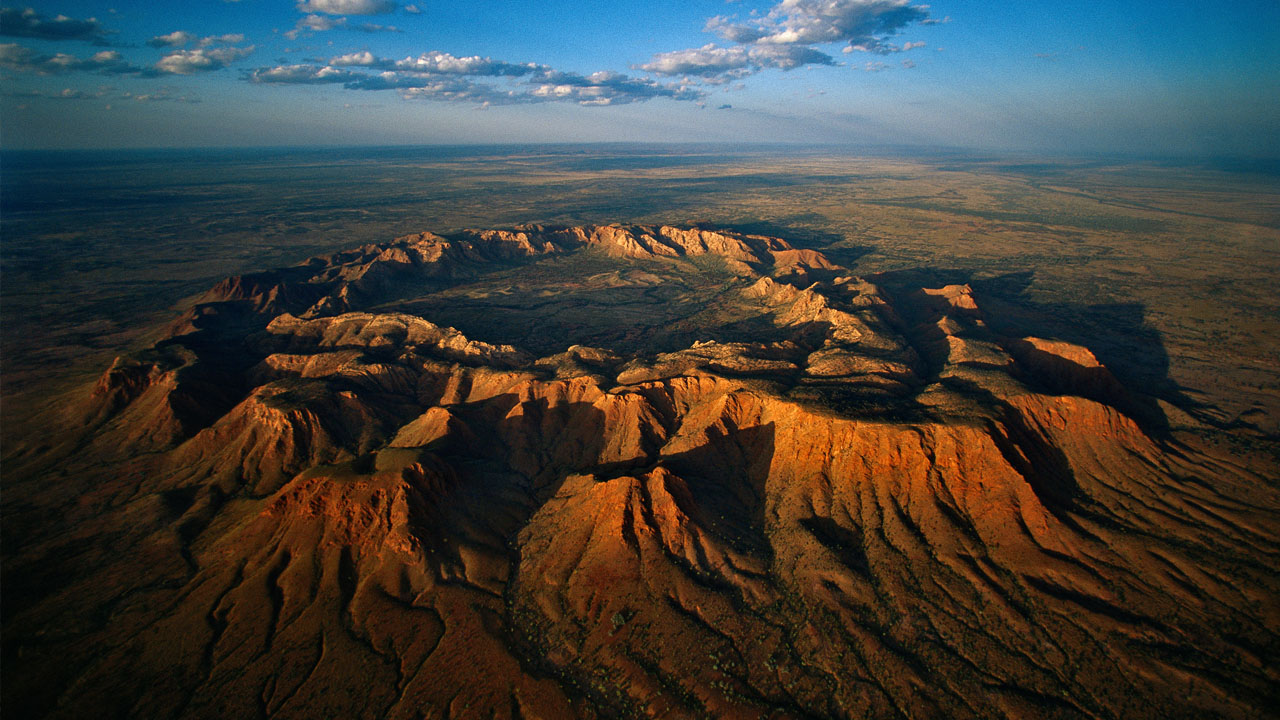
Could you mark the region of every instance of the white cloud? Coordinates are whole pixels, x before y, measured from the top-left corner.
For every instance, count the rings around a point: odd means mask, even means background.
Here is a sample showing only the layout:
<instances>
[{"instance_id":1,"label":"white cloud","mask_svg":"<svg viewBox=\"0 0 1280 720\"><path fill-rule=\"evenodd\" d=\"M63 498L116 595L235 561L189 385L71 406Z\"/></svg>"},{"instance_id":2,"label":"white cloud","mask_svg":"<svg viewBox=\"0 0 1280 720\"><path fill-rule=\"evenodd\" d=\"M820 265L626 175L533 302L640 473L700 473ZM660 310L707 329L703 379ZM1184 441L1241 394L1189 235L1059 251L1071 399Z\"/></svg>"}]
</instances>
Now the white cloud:
<instances>
[{"instance_id":1,"label":"white cloud","mask_svg":"<svg viewBox=\"0 0 1280 720\"><path fill-rule=\"evenodd\" d=\"M464 77L455 76L426 75L391 71L385 71L375 75L358 75L359 79L346 83L345 88L355 90L399 90L404 97L433 97L440 99L474 101L502 100L506 98L517 98L519 93L512 91L504 91L486 83L477 83Z\"/></svg>"},{"instance_id":2,"label":"white cloud","mask_svg":"<svg viewBox=\"0 0 1280 720\"><path fill-rule=\"evenodd\" d=\"M43 75L60 74L80 71L119 75L143 73L143 69L126 63L118 51L101 51L88 58L83 58L63 53L51 55L39 54L29 48L16 44L0 44L0 67L22 72L33 72Z\"/></svg>"},{"instance_id":3,"label":"white cloud","mask_svg":"<svg viewBox=\"0 0 1280 720\"><path fill-rule=\"evenodd\" d=\"M179 94L174 88L161 88L160 90L150 93L140 94L124 93L122 99L131 99L137 102L156 102L169 101L194 104L201 102L198 98L183 94Z\"/></svg>"},{"instance_id":4,"label":"white cloud","mask_svg":"<svg viewBox=\"0 0 1280 720\"><path fill-rule=\"evenodd\" d=\"M299 19L297 27L314 31L326 31L346 24L346 18L333 19L319 15L311 14Z\"/></svg>"},{"instance_id":5,"label":"white cloud","mask_svg":"<svg viewBox=\"0 0 1280 720\"><path fill-rule=\"evenodd\" d=\"M763 32L735 22L731 18L723 16L716 16L709 19L705 24L703 30L717 35L727 41L737 43L752 43L762 37Z\"/></svg>"},{"instance_id":6,"label":"white cloud","mask_svg":"<svg viewBox=\"0 0 1280 720\"><path fill-rule=\"evenodd\" d=\"M390 0L303 0L297 3L297 7L300 11L308 13L322 13L334 15L366 15L387 14L395 11L398 5Z\"/></svg>"},{"instance_id":7,"label":"white cloud","mask_svg":"<svg viewBox=\"0 0 1280 720\"><path fill-rule=\"evenodd\" d=\"M754 13L748 21L742 22L723 16L711 17L703 29L736 44L725 48L711 43L702 47L655 54L650 62L636 67L649 72L665 76L686 75L702 78L704 82L722 83L770 68L788 70L808 65L835 65L834 58L813 46L846 42L842 51L847 54L856 51L884 54L924 47L923 41L908 42L900 48L885 41L907 27L929 19L928 5L909 5L909 0L782 0L762 16Z\"/></svg>"},{"instance_id":8,"label":"white cloud","mask_svg":"<svg viewBox=\"0 0 1280 720\"><path fill-rule=\"evenodd\" d=\"M571 100L583 105L605 105L629 103L662 97L679 100L701 100L707 93L685 84L668 85L642 78L637 78L610 71L603 71L584 76L574 73L550 71L542 74L537 80L541 83L529 93L535 98L554 100Z\"/></svg>"},{"instance_id":9,"label":"white cloud","mask_svg":"<svg viewBox=\"0 0 1280 720\"><path fill-rule=\"evenodd\" d=\"M472 82L462 78L452 77L450 78L436 78L428 82L421 82L417 85L401 89L400 94L406 99L417 99L475 103L483 107L495 104L515 104L528 101L516 90L503 90L490 85Z\"/></svg>"},{"instance_id":10,"label":"white cloud","mask_svg":"<svg viewBox=\"0 0 1280 720\"><path fill-rule=\"evenodd\" d=\"M365 51L333 57L328 65L286 65L258 69L246 75L246 79L257 84L341 84L349 90L398 90L403 97L461 102L504 104L560 101L591 105L621 104L663 97L678 100L700 100L706 93L685 84L666 84L613 72L601 72L585 75L555 71L536 64L515 65L484 58L457 58L446 53L426 53L418 57L392 62ZM476 82L473 77L489 78L487 82ZM529 76L528 80L518 82L515 77ZM381 69L379 73L367 73L366 69Z\"/></svg>"},{"instance_id":11,"label":"white cloud","mask_svg":"<svg viewBox=\"0 0 1280 720\"><path fill-rule=\"evenodd\" d=\"M246 76L249 81L261 84L329 84L354 82L369 76L330 66L319 67L308 65L284 65L270 68L261 68L253 71Z\"/></svg>"},{"instance_id":12,"label":"white cloud","mask_svg":"<svg viewBox=\"0 0 1280 720\"><path fill-rule=\"evenodd\" d=\"M489 76L522 76L543 68L535 64L512 64L478 56L457 57L439 50L421 54L418 58L409 57L395 63L396 69L418 72L440 74Z\"/></svg>"},{"instance_id":13,"label":"white cloud","mask_svg":"<svg viewBox=\"0 0 1280 720\"><path fill-rule=\"evenodd\" d=\"M439 51L433 51L395 61L379 57L368 51L360 51L330 58L328 64L341 67L364 67L424 74L485 76L494 77L502 76L515 77L549 69L533 63L515 64L478 56L458 57Z\"/></svg>"},{"instance_id":14,"label":"white cloud","mask_svg":"<svg viewBox=\"0 0 1280 720\"><path fill-rule=\"evenodd\" d=\"M217 70L252 53L255 48L250 46L241 48L229 47L212 49L202 48L191 50L178 50L165 56L155 64L155 70L162 73L187 75L202 72Z\"/></svg>"},{"instance_id":15,"label":"white cloud","mask_svg":"<svg viewBox=\"0 0 1280 720\"><path fill-rule=\"evenodd\" d=\"M2 8L0 12L0 35L48 40L73 40L88 41L97 44L104 44L108 33L94 17L79 21L61 14L50 19L32 9Z\"/></svg>"},{"instance_id":16,"label":"white cloud","mask_svg":"<svg viewBox=\"0 0 1280 720\"><path fill-rule=\"evenodd\" d=\"M751 63L748 50L744 47L722 48L710 43L698 48L656 54L650 63L639 66L638 69L664 75L676 75L687 74L708 76L748 68Z\"/></svg>"},{"instance_id":17,"label":"white cloud","mask_svg":"<svg viewBox=\"0 0 1280 720\"><path fill-rule=\"evenodd\" d=\"M405 12L411 14L419 14L422 12L416 5L412 4L404 5Z\"/></svg>"},{"instance_id":18,"label":"white cloud","mask_svg":"<svg viewBox=\"0 0 1280 720\"><path fill-rule=\"evenodd\" d=\"M829 55L805 46L751 45L724 48L710 43L700 48L656 54L651 62L637 67L645 71L667 76L690 75L720 79L738 77L767 68L775 68L787 70L810 64L832 65L835 61Z\"/></svg>"},{"instance_id":19,"label":"white cloud","mask_svg":"<svg viewBox=\"0 0 1280 720\"><path fill-rule=\"evenodd\" d=\"M329 60L329 64L333 66L383 67L392 67L394 62L380 58L367 51L362 51L334 57Z\"/></svg>"},{"instance_id":20,"label":"white cloud","mask_svg":"<svg viewBox=\"0 0 1280 720\"><path fill-rule=\"evenodd\" d=\"M310 14L298 19L294 29L284 33L288 39L295 39L305 31L320 32L329 30L346 25L347 18L332 18L320 15Z\"/></svg>"},{"instance_id":21,"label":"white cloud","mask_svg":"<svg viewBox=\"0 0 1280 720\"><path fill-rule=\"evenodd\" d=\"M185 31L175 31L164 35L156 36L147 41L147 45L154 47L183 47L194 42L199 47L208 47L214 45L232 45L244 42L245 36L239 33L203 37L197 40L195 34Z\"/></svg>"},{"instance_id":22,"label":"white cloud","mask_svg":"<svg viewBox=\"0 0 1280 720\"><path fill-rule=\"evenodd\" d=\"M908 0L782 0L762 17L742 24L723 17L716 17L708 21L705 29L733 42L769 44L816 44L845 42L853 46L877 47L885 37L895 35L911 24L929 20L928 6L909 4Z\"/></svg>"},{"instance_id":23,"label":"white cloud","mask_svg":"<svg viewBox=\"0 0 1280 720\"><path fill-rule=\"evenodd\" d=\"M232 45L241 43L245 41L245 36L240 33L233 33L221 35L204 37L199 42L199 47L206 47L219 44Z\"/></svg>"},{"instance_id":24,"label":"white cloud","mask_svg":"<svg viewBox=\"0 0 1280 720\"><path fill-rule=\"evenodd\" d=\"M156 36L147 41L147 45L154 47L182 47L193 41L195 37L192 33L184 31L175 31L164 35Z\"/></svg>"}]
</instances>

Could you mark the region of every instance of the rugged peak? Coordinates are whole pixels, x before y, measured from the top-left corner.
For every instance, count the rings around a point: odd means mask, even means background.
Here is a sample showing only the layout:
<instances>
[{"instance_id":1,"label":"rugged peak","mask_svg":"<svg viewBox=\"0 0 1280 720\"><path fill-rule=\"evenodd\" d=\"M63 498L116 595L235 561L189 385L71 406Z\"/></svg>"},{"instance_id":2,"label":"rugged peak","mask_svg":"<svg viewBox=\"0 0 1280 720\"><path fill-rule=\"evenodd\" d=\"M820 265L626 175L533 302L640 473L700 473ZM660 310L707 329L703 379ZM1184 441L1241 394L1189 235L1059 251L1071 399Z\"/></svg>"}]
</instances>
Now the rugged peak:
<instances>
[{"instance_id":1,"label":"rugged peak","mask_svg":"<svg viewBox=\"0 0 1280 720\"><path fill-rule=\"evenodd\" d=\"M967 285L884 289L781 239L691 227L603 225L417 234L311 260L295 268L228 279L204 296L183 331L135 357L116 360L94 387L87 447L111 449L67 470L91 476L103 547L129 549L95 566L77 564L87 531L72 510L73 551L48 556L108 625L85 633L100 651L58 702L58 712L84 715L127 688L119 714L558 717L719 716L1108 717L1183 703L1194 716L1248 717L1277 683L1262 647L1276 642L1276 621L1261 599L1276 596L1274 519L1280 499L1267 479L1161 435L1150 399L1122 385L1088 348L1040 336L1000 337L983 313L1001 309ZM41 638L40 648L66 649L60 637ZM511 337L540 342L536 358ZM150 576L156 563L171 569L162 583ZM1142 682L1117 689L1116 673Z\"/></svg>"},{"instance_id":2,"label":"rugged peak","mask_svg":"<svg viewBox=\"0 0 1280 720\"><path fill-rule=\"evenodd\" d=\"M957 285L953 284L938 288L926 288L922 290L925 295L938 301L937 307L964 314L978 315L978 307L973 295L973 291L969 284Z\"/></svg>"},{"instance_id":3,"label":"rugged peak","mask_svg":"<svg viewBox=\"0 0 1280 720\"><path fill-rule=\"evenodd\" d=\"M301 350L352 348L424 353L462 362L513 367L524 365L532 359L527 354L509 345L496 345L470 340L454 328L442 328L422 318L396 313L378 314L355 312L329 317L302 319L285 313L274 318L267 326L262 345L277 352L297 352Z\"/></svg>"}]
</instances>

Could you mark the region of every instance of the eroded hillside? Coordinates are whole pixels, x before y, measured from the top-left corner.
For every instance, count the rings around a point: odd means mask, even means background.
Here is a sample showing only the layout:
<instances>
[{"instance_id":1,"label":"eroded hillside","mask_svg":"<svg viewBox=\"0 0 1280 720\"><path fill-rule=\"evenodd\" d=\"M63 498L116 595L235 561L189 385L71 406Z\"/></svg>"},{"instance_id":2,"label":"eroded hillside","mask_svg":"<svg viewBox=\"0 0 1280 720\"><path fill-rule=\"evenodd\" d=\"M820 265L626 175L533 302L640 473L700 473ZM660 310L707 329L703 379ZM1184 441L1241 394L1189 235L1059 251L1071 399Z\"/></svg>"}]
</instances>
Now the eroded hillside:
<instances>
[{"instance_id":1,"label":"eroded hillside","mask_svg":"<svg viewBox=\"0 0 1280 720\"><path fill-rule=\"evenodd\" d=\"M1089 349L1050 337L999 335L980 294L966 285L890 288L777 238L693 228L601 226L413 235L218 284L148 352L118 359L72 412L77 424L16 455L22 502L6 521L6 605L4 706L32 717L574 717L1258 717L1277 705L1277 495L1271 459L1210 449L1170 431L1165 406L1117 380Z\"/></svg>"}]
</instances>

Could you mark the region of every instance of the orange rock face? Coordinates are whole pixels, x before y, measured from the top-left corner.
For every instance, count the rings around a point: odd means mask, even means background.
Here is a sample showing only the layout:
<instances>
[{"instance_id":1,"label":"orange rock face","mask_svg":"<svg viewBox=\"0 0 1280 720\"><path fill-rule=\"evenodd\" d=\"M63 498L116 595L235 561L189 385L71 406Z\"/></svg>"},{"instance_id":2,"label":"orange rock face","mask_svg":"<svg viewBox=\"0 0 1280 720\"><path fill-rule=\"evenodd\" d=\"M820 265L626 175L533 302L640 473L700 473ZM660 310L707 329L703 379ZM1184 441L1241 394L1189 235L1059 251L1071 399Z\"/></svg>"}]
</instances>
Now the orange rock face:
<instances>
[{"instance_id":1,"label":"orange rock face","mask_svg":"<svg viewBox=\"0 0 1280 720\"><path fill-rule=\"evenodd\" d=\"M48 469L94 477L93 486L65 516L73 529L29 551L73 576L7 613L5 705L35 716L456 718L669 717L1164 717L1257 717L1274 710L1280 625L1276 480L1163 431L1139 391L1124 387L1088 349L1053 339L999 337L987 327L981 297L966 285L887 292L821 256L774 238L673 227L599 226L415 235L217 286L169 338L138 358L117 360L88 395L82 452ZM381 306L413 283L454 283L507 263L600 250L609 258L662 263L711 254L742 279L723 296L750 320L740 338L722 334L663 353L570 344L547 358ZM45 577L34 564L13 570L33 584Z\"/></svg>"}]
</instances>

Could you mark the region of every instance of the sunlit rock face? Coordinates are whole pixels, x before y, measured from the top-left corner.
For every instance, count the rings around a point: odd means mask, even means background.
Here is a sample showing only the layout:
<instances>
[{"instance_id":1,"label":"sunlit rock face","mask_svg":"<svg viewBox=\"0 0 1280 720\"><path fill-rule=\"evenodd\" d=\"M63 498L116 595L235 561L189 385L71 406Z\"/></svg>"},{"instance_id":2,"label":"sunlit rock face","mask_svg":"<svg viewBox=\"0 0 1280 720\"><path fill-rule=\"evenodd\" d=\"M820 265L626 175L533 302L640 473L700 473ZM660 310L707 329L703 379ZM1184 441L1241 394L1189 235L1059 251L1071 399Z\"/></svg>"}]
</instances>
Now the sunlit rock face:
<instances>
[{"instance_id":1,"label":"sunlit rock face","mask_svg":"<svg viewBox=\"0 0 1280 720\"><path fill-rule=\"evenodd\" d=\"M6 705L34 716L455 718L460 717L1255 717L1276 698L1277 585L1276 482L1164 432L1159 406L1119 382L1089 349L1047 337L1000 337L969 285L887 290L822 256L774 238L697 228L622 226L540 228L418 234L219 283L149 351L119 359L83 397L79 448L56 467L98 478L66 537L31 553L78 578L44 601L7 609ZM24 627L65 628L61 637L25 635Z\"/></svg>"}]
</instances>

